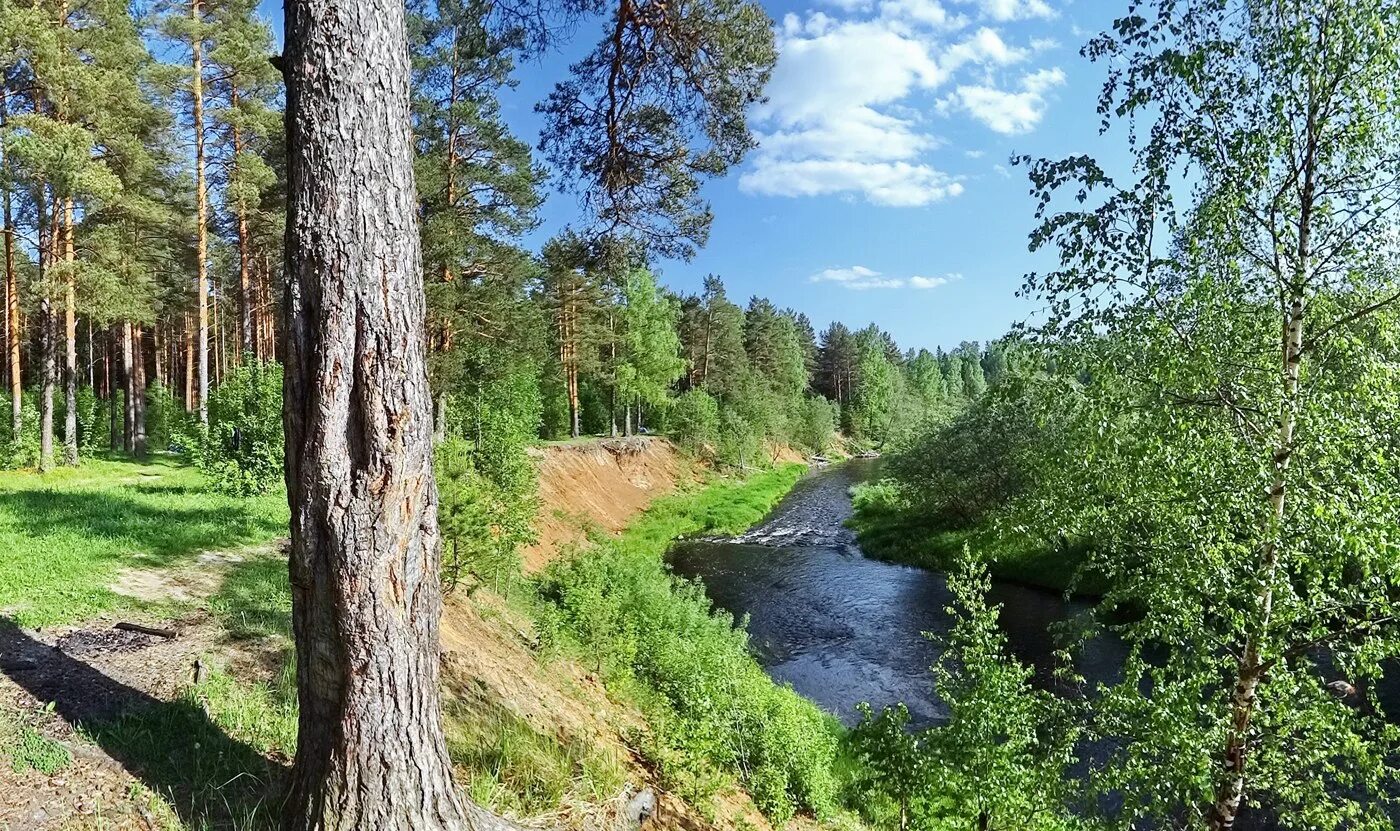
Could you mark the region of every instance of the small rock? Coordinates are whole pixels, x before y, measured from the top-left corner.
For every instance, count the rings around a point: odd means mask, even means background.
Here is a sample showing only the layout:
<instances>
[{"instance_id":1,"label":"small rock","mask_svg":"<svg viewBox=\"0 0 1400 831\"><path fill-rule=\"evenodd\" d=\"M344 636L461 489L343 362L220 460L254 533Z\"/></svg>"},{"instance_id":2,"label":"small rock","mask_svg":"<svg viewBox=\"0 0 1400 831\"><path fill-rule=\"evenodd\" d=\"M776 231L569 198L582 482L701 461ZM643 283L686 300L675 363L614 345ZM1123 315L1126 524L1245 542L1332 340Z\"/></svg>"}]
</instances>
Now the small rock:
<instances>
[{"instance_id":1,"label":"small rock","mask_svg":"<svg viewBox=\"0 0 1400 831\"><path fill-rule=\"evenodd\" d=\"M625 816L634 827L640 827L655 814L657 801L654 791L650 787L646 787L628 801L625 811Z\"/></svg>"}]
</instances>

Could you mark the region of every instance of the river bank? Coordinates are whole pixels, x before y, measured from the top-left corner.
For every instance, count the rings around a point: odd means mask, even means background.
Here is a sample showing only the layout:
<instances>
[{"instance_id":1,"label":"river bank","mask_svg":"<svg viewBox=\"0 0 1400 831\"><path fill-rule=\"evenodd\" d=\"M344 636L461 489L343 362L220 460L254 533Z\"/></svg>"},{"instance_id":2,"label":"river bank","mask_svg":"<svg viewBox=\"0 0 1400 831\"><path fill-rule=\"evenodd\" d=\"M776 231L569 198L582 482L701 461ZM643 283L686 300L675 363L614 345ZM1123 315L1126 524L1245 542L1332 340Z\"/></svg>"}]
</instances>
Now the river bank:
<instances>
[{"instance_id":1,"label":"river bank","mask_svg":"<svg viewBox=\"0 0 1400 831\"><path fill-rule=\"evenodd\" d=\"M769 829L799 811L798 827L813 828L812 814L832 815L834 740L822 713L769 679L747 653L745 637L728 614L715 614L697 588L666 573L660 554L676 536L739 531L762 518L803 473L789 465L735 481L677 464L674 478L655 476L638 486L625 517L570 516L591 529L588 539L561 543L544 574L525 575L508 598L479 583L448 594L442 624L444 722L457 780L473 799L504 815L561 829L625 830L628 802L645 789L655 794L655 831ZM43 551L81 552L86 538L101 556L81 560L86 569L62 586L67 596L101 599L99 612L12 581L0 619L0 765L14 772L0 784L0 827L66 830L97 814L107 829L274 828L276 797L295 749L296 706L286 560L275 539L285 528L285 503L270 495L268 518L250 511L253 503L209 498L200 475L176 458L158 463L93 462L72 475L47 478L15 474L5 481L12 504L43 507L45 523L22 515L21 539ZM676 451L660 439L635 454L591 447L546 452L574 476L597 466L608 480L660 471ZM131 533L99 549L104 518L91 515L94 504L121 518ZM569 579L560 554L588 564L573 575L604 574L606 587ZM247 512L263 536L253 540L228 518ZM113 629L125 621L176 634L167 638ZM596 505L610 504L606 489L572 495ZM723 712L706 708L716 691L735 697ZM570 630L565 610L584 610L585 628ZM669 642L656 629L675 630Z\"/></svg>"},{"instance_id":2,"label":"river bank","mask_svg":"<svg viewBox=\"0 0 1400 831\"><path fill-rule=\"evenodd\" d=\"M951 528L929 520L901 503L893 485L878 480L857 485L853 494L853 514L847 521L867 557L944 573L953 568L966 550L986 563L990 573L999 581L1091 599L1101 596L1104 586L1094 575L1083 573L1088 550L1072 546L1056 549L1031 541L999 533L989 527Z\"/></svg>"},{"instance_id":3,"label":"river bank","mask_svg":"<svg viewBox=\"0 0 1400 831\"><path fill-rule=\"evenodd\" d=\"M708 596L719 606L747 619L751 644L760 663L776 680L786 683L850 725L858 720L856 705L865 701L877 708L905 703L916 727L940 723L948 713L934 692L931 669L943 653L939 641L953 623L947 609L955 601L942 571L869 557L851 521L856 514L850 494L878 474L878 461L856 460L806 476L762 523L741 535L686 540L673 547L667 558L677 573L703 581ZM1085 600L1065 598L1062 592L995 579L988 601L1001 607L1000 624L1013 655L1034 669L1037 685L1054 687L1058 645L1052 633L1055 625L1089 608ZM1119 656L1107 645L1086 650L1077 669L1091 677L1110 672Z\"/></svg>"}]
</instances>

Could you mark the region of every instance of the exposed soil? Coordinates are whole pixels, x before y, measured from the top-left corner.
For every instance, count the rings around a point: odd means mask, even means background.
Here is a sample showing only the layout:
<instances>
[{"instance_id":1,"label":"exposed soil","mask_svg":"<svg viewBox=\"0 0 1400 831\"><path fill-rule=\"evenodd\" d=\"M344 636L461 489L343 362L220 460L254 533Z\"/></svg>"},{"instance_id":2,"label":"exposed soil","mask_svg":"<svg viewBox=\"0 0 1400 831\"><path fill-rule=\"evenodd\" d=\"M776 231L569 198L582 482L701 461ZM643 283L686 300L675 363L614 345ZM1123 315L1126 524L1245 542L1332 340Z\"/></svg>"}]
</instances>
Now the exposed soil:
<instances>
[{"instance_id":1,"label":"exposed soil","mask_svg":"<svg viewBox=\"0 0 1400 831\"><path fill-rule=\"evenodd\" d=\"M538 542L522 551L527 571L540 570L563 551L586 540L588 526L616 534L656 499L699 475L696 464L683 458L673 445L665 439L644 436L619 439L589 440L545 446L531 451L538 461L540 509L537 521Z\"/></svg>"},{"instance_id":2,"label":"exposed soil","mask_svg":"<svg viewBox=\"0 0 1400 831\"><path fill-rule=\"evenodd\" d=\"M202 613L173 621L145 619L140 622L176 631L175 639L113 628L115 623L132 618L102 617L78 625L33 631L0 624L0 713L50 739L60 742L73 756L73 763L51 777L30 769L18 771L6 766L0 779L0 829L7 831L39 831L46 829L155 829L164 827L140 801L131 797L140 790L139 779L118 760L78 734L77 725L108 720L158 701L172 701L193 679L196 659L221 653L219 626Z\"/></svg>"}]
</instances>

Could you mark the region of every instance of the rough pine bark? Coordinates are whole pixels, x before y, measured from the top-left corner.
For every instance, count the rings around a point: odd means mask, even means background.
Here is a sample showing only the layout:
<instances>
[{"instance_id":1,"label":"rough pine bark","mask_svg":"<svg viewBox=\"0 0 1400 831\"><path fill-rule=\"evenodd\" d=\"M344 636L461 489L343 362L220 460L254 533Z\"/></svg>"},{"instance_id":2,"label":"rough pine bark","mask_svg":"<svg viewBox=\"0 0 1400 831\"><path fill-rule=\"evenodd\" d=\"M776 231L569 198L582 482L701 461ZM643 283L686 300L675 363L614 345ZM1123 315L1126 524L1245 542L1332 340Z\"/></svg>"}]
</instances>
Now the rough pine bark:
<instances>
[{"instance_id":1,"label":"rough pine bark","mask_svg":"<svg viewBox=\"0 0 1400 831\"><path fill-rule=\"evenodd\" d=\"M481 828L480 813L466 804L452 780L439 707L439 540L432 456L432 406L425 364L424 299L413 179L404 6L394 0L289 0L285 7L289 202L288 206L285 359L286 480L291 511L290 575L298 666L299 736L282 825L290 831L383 831Z\"/></svg>"}]
</instances>

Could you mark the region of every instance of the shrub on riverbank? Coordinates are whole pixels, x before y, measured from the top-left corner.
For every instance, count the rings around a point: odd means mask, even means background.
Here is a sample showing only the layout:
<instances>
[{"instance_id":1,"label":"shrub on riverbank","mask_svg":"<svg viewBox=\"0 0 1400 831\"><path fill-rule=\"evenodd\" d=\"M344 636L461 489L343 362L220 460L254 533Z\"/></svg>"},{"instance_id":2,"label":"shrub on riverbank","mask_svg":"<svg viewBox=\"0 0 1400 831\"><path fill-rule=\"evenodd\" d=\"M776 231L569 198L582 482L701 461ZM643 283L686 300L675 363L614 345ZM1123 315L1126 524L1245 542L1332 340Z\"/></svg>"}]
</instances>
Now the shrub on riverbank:
<instances>
[{"instance_id":1,"label":"shrub on riverbank","mask_svg":"<svg viewBox=\"0 0 1400 831\"><path fill-rule=\"evenodd\" d=\"M1071 590L1085 594L1100 594L1103 589L1102 579L1082 569L1088 561L1088 550L1083 544L1067 543L1056 546L1035 543L998 529L989 521L970 527L956 527L907 503L898 484L888 479L857 485L853 494L854 514L847 524L856 534L863 553L873 558L936 571L948 571L957 563L966 544L983 553L987 567L996 579L1059 591Z\"/></svg>"},{"instance_id":2,"label":"shrub on riverbank","mask_svg":"<svg viewBox=\"0 0 1400 831\"><path fill-rule=\"evenodd\" d=\"M759 521L801 475L801 466L792 465L736 482L720 482L697 492L660 500L617 540L600 540L583 554L557 562L539 579L541 636L554 647L586 657L607 680L611 689L635 700L647 717L648 731L636 737L639 747L660 769L668 784L690 799L709 797L730 778L741 780L763 812L779 824L801 810L824 817L835 809L836 785L832 769L838 743L829 719L812 703L770 679L749 654L746 634L728 614L715 611L699 584L674 576L664 564L663 554L675 538L701 533L736 533Z\"/></svg>"}]
</instances>

